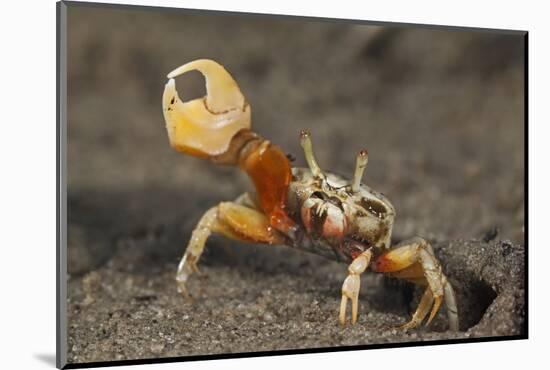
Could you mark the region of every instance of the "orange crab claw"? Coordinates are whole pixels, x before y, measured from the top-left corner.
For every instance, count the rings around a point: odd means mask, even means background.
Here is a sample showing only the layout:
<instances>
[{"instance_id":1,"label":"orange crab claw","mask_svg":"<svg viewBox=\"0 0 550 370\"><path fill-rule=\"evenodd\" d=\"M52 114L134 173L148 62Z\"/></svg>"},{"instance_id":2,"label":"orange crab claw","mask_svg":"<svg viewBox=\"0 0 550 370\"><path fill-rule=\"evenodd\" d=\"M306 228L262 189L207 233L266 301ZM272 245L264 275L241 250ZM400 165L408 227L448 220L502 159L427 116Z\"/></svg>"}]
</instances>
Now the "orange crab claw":
<instances>
[{"instance_id":1,"label":"orange crab claw","mask_svg":"<svg viewBox=\"0 0 550 370\"><path fill-rule=\"evenodd\" d=\"M178 151L200 157L210 157L222 154L227 151L232 138L242 129L250 129L251 110L234 79L222 66L212 60L200 59L183 65L168 74L169 79L165 87L162 99L163 111L167 131L171 146ZM181 101L177 92L174 78L191 70L197 70L203 74L206 80L207 96L186 102Z\"/></svg>"},{"instance_id":2,"label":"orange crab claw","mask_svg":"<svg viewBox=\"0 0 550 370\"><path fill-rule=\"evenodd\" d=\"M255 185L261 208L273 227L287 235L291 234L295 227L294 223L287 215L285 211L286 198L291 177L291 170L289 160L280 148L251 131L251 110L233 77L219 64L212 60L200 59L185 64L169 73L162 100L164 117L171 146L178 151L199 157L209 159L219 164L237 165L249 175ZM181 101L176 90L174 77L196 69L205 76L207 96L186 102Z\"/></svg>"}]
</instances>

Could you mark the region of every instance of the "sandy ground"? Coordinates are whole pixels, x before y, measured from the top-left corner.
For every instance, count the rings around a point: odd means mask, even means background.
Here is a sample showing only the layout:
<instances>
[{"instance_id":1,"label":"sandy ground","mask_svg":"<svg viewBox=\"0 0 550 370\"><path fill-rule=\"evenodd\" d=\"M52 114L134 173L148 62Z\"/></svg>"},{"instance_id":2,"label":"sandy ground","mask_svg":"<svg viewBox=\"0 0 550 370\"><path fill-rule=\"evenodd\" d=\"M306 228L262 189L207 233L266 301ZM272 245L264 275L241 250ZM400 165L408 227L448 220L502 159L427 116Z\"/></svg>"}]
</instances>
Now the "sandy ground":
<instances>
[{"instance_id":1,"label":"sandy ground","mask_svg":"<svg viewBox=\"0 0 550 370\"><path fill-rule=\"evenodd\" d=\"M69 249L69 362L80 362L240 352L524 334L524 112L523 37L516 35L367 26L238 16L214 16L73 7L69 9L68 229ZM405 333L392 327L408 320L419 296L414 287L372 274L364 274L358 325L342 328L336 325L341 286L347 266L287 248L249 245L212 237L200 266L206 275L191 279L189 286L197 301L190 305L175 292L174 271L194 225L207 208L252 188L246 176L231 168L221 167L173 152L168 145L160 103L166 73L182 63L201 57L217 59L235 76L252 107L254 129L296 157L296 165L305 165L297 137L300 128L310 128L321 168L352 175L355 153L366 146L370 159L365 178L368 185L387 194L398 211L393 240L397 241L419 234L431 241L456 291L461 319L461 332L449 333L443 312L432 325ZM203 81L198 73L177 80L180 96L185 99L203 95Z\"/></svg>"}]
</instances>

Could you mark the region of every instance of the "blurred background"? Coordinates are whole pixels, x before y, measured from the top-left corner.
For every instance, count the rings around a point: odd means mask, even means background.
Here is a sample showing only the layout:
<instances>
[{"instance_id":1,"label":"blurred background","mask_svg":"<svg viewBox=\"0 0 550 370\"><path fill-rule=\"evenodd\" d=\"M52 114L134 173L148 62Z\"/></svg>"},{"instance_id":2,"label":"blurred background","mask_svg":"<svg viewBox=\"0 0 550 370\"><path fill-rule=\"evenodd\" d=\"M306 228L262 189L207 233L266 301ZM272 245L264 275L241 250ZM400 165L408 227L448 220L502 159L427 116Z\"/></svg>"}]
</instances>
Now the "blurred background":
<instances>
[{"instance_id":1,"label":"blurred background","mask_svg":"<svg viewBox=\"0 0 550 370\"><path fill-rule=\"evenodd\" d=\"M68 199L69 274L77 277L98 267L113 268L112 256L124 249L119 268L128 270L166 266L170 278L191 231L205 210L221 201L231 200L251 187L247 176L233 168L219 166L175 152L169 146L160 105L167 72L193 59L208 58L218 61L235 77L252 108L252 129L276 143L296 158L294 165L305 166L298 138L299 129L310 128L318 161L322 169L352 176L356 152L367 147L370 161L363 182L389 196L398 213L393 236L398 241L417 234L433 240L482 238L488 233L523 245L524 237L524 37L518 33L453 30L394 25L380 26L329 21L249 15L73 6L68 9ZM177 88L183 101L204 95L204 78L195 71L177 79Z\"/></svg>"}]
</instances>

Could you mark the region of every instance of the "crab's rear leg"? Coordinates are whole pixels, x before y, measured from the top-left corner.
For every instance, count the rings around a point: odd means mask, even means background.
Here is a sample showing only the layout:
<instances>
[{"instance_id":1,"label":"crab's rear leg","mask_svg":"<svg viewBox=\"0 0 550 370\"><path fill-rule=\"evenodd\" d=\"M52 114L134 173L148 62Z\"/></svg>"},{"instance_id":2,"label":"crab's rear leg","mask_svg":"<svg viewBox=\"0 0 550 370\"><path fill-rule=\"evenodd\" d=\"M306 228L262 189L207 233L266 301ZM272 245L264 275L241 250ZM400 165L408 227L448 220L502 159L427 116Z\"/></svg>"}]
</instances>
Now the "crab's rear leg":
<instances>
[{"instance_id":1,"label":"crab's rear leg","mask_svg":"<svg viewBox=\"0 0 550 370\"><path fill-rule=\"evenodd\" d=\"M185 252L179 264L176 276L178 291L187 298L191 298L186 288L186 283L190 275L194 272L198 272L197 264L201 256L208 238L213 233L218 233L235 240L271 244L283 243L283 236L270 225L268 218L261 212L256 209L254 203L249 196L245 194L233 202L223 202L214 207L210 208L201 218L193 232Z\"/></svg>"},{"instance_id":2,"label":"crab's rear leg","mask_svg":"<svg viewBox=\"0 0 550 370\"><path fill-rule=\"evenodd\" d=\"M430 312L427 324L432 321L439 309L443 299L445 300L450 329L455 331L459 329L456 301L453 289L443 272L430 244L424 239L418 237L402 243L391 250L378 257L374 262L372 267L374 271L388 273L393 277L405 279L420 285L427 285L426 291L421 299L420 303L411 320L402 327L406 328L413 328L419 325Z\"/></svg>"}]
</instances>

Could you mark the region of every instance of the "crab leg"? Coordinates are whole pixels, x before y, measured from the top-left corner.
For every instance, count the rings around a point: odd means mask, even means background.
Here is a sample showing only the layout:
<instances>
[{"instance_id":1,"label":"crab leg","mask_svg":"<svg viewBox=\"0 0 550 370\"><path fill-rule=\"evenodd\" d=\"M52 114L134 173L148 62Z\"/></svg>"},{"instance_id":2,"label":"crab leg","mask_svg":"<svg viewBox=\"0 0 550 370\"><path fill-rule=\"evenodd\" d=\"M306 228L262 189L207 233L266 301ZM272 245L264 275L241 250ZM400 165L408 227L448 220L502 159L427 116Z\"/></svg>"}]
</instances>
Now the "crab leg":
<instances>
[{"instance_id":1,"label":"crab leg","mask_svg":"<svg viewBox=\"0 0 550 370\"><path fill-rule=\"evenodd\" d=\"M427 289L429 293L424 293L418 308L410 322L404 325L405 328L413 328L419 325L425 317L431 305L431 311L427 321L427 325L432 321L439 309L444 297L449 321L450 329L455 331L459 329L456 301L452 287L443 273L440 265L429 243L424 239L417 237L403 243L378 257L373 264L373 270L377 272L389 273L394 277L406 279L420 285L428 285Z\"/></svg>"},{"instance_id":2,"label":"crab leg","mask_svg":"<svg viewBox=\"0 0 550 370\"><path fill-rule=\"evenodd\" d=\"M253 208L250 198L245 195L243 195L234 202L223 202L207 211L200 220L193 232L185 252L179 264L176 277L178 292L182 294L189 299L190 297L186 288L186 283L190 275L194 272L198 273L198 269L197 264L201 256L208 238L213 233L218 233L235 240L250 242L255 242L271 244L282 243L283 239L281 235L271 227L269 221L264 214Z\"/></svg>"},{"instance_id":3,"label":"crab leg","mask_svg":"<svg viewBox=\"0 0 550 370\"><path fill-rule=\"evenodd\" d=\"M418 326L425 318L430 311L431 306L432 307L434 299L430 289L426 288L421 299L417 309L413 315L410 321L400 326L400 328L405 330L414 328Z\"/></svg>"},{"instance_id":4,"label":"crab leg","mask_svg":"<svg viewBox=\"0 0 550 370\"><path fill-rule=\"evenodd\" d=\"M345 325L346 321L346 308L348 299L351 299L352 303L351 323L355 324L358 312L358 298L360 287L360 274L364 272L369 265L372 254L371 250L367 250L354 259L348 268L349 275L345 280L342 287L342 296L340 308L339 321L341 325Z\"/></svg>"}]
</instances>

